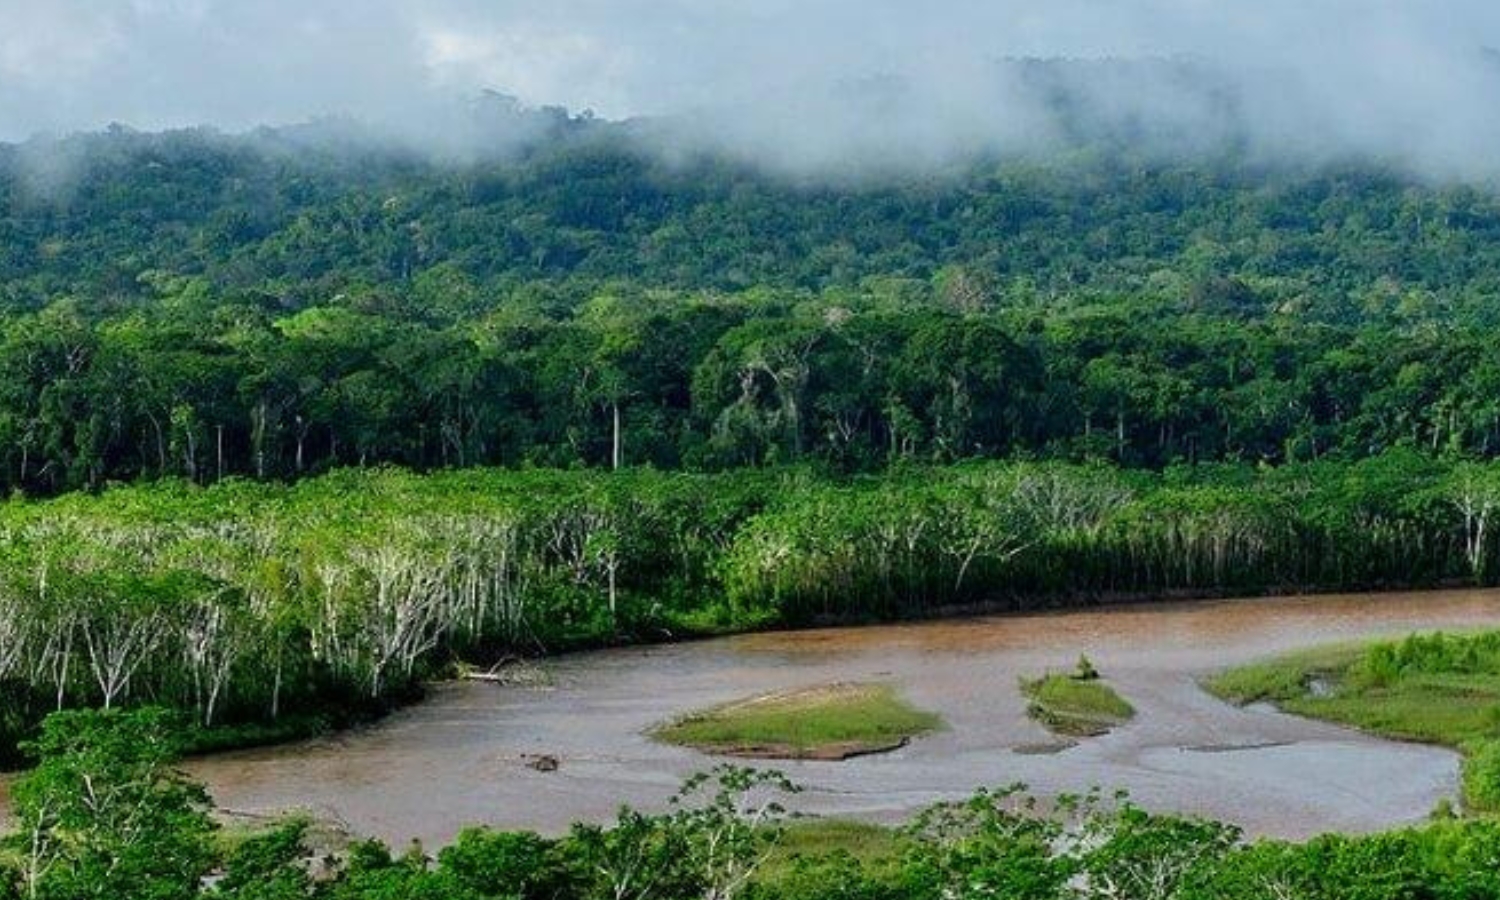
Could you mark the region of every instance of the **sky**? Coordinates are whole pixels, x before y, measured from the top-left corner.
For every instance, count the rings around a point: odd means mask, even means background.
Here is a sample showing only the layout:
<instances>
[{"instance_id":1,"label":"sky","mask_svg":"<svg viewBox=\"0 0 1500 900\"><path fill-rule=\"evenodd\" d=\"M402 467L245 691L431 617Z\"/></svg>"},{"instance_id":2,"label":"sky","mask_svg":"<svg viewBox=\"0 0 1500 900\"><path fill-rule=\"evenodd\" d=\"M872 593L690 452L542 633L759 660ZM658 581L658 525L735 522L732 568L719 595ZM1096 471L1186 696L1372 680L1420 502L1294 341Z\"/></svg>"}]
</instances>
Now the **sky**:
<instances>
[{"instance_id":1,"label":"sky","mask_svg":"<svg viewBox=\"0 0 1500 900\"><path fill-rule=\"evenodd\" d=\"M698 124L697 138L728 143L780 164L831 164L870 145L923 161L975 146L1030 140L1051 126L1012 77L996 74L997 61L1021 57L1105 59L1188 58L1228 74L1253 144L1273 153L1369 151L1437 171L1500 168L1490 157L1500 145L1500 61L1500 2L1493 0L600 0L0 0L0 141L121 124L141 129L201 125L237 130L334 115L390 124L416 135L441 128L432 112L488 89L610 117L664 116ZM1183 136L1200 129L1197 86L1148 74L1097 79L1089 99L1101 112L1168 119ZM851 91L899 83L877 103L850 103Z\"/></svg>"}]
</instances>

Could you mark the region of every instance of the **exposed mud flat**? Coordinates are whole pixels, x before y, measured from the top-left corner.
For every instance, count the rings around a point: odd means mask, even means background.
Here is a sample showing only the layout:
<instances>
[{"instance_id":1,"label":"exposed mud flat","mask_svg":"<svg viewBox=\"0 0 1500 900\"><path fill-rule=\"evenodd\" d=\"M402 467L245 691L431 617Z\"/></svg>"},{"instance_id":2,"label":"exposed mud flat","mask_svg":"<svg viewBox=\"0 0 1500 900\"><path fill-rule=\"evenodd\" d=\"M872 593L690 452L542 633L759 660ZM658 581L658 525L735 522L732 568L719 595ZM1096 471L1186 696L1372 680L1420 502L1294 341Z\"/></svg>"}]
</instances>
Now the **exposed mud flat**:
<instances>
[{"instance_id":1,"label":"exposed mud flat","mask_svg":"<svg viewBox=\"0 0 1500 900\"><path fill-rule=\"evenodd\" d=\"M863 742L846 742L830 743L811 748L800 748L789 744L771 743L748 743L714 747L706 749L711 755L743 760L780 761L807 761L840 762L860 757L893 752L903 748L910 743L909 739L902 738L881 743Z\"/></svg>"},{"instance_id":2,"label":"exposed mud flat","mask_svg":"<svg viewBox=\"0 0 1500 900\"><path fill-rule=\"evenodd\" d=\"M609 820L622 802L659 810L685 776L716 763L711 756L654 742L645 733L654 725L690 711L755 695L838 681L878 680L894 685L914 706L940 714L949 727L891 752L838 762L780 761L773 763L807 788L794 805L809 812L894 821L931 802L965 796L977 787L1026 782L1040 796L1122 787L1146 807L1207 815L1240 824L1254 834L1301 837L1328 830L1370 831L1422 819L1440 798L1456 792L1458 758L1441 748L1392 743L1262 708L1234 708L1202 692L1197 681L1220 668L1299 647L1425 629L1500 626L1500 592L1454 591L1435 593L1301 597L1201 602L741 637L690 644L580 654L546 663L551 686L544 690L471 682L439 686L429 700L368 729L305 743L197 760L187 766L225 807L253 813L297 808L401 845L413 837L437 846L470 823L558 832L576 820ZM1070 663L1085 652L1137 711L1136 719L1103 736L1066 746L1028 718L1017 679ZM555 771L537 771L522 762L543 754L560 761Z\"/></svg>"}]
</instances>

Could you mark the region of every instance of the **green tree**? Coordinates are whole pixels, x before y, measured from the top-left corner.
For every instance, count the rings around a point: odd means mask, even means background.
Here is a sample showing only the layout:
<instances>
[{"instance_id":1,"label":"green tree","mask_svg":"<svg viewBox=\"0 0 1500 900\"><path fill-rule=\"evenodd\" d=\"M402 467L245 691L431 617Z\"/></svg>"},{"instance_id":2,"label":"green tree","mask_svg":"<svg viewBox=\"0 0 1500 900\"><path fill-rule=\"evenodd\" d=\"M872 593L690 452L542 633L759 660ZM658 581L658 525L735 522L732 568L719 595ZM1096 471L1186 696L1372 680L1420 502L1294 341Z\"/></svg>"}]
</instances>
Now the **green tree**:
<instances>
[{"instance_id":1,"label":"green tree","mask_svg":"<svg viewBox=\"0 0 1500 900\"><path fill-rule=\"evenodd\" d=\"M6 841L20 861L23 895L30 900L117 900L125 897L146 900L176 900L197 897L202 880L214 863L213 832L207 793L173 771L180 723L169 713L154 708L130 711L67 711L50 716L30 750L39 759L35 768L16 782L12 793L19 830Z\"/></svg>"}]
</instances>

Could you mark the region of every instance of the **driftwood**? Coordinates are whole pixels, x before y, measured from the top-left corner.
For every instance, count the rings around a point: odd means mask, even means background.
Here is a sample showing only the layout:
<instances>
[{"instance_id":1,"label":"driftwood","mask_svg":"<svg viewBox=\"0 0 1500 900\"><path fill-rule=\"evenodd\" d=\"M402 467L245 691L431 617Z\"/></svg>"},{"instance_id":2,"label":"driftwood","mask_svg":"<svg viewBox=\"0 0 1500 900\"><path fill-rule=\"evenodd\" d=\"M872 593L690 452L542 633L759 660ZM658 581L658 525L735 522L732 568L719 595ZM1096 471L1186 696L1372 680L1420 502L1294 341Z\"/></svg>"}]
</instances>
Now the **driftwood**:
<instances>
[{"instance_id":1,"label":"driftwood","mask_svg":"<svg viewBox=\"0 0 1500 900\"><path fill-rule=\"evenodd\" d=\"M538 772L547 773L555 772L561 767L558 757L548 754L527 754L522 756L523 763L528 767Z\"/></svg>"},{"instance_id":2,"label":"driftwood","mask_svg":"<svg viewBox=\"0 0 1500 900\"><path fill-rule=\"evenodd\" d=\"M486 670L469 670L459 673L462 679L467 680L494 683L506 686L533 687L551 686L552 680L544 669L519 657L506 657Z\"/></svg>"}]
</instances>

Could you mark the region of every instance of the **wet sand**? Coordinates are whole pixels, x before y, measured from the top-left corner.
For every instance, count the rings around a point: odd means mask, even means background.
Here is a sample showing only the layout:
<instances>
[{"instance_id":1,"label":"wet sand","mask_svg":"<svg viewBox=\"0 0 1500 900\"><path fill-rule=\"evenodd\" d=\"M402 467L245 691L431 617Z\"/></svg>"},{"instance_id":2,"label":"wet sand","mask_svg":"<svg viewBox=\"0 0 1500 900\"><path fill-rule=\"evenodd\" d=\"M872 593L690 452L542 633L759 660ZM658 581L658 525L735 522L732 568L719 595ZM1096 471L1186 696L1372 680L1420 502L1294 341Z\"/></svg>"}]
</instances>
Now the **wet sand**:
<instances>
[{"instance_id":1,"label":"wet sand","mask_svg":"<svg viewBox=\"0 0 1500 900\"><path fill-rule=\"evenodd\" d=\"M415 837L434 848L471 823L558 833L577 820L608 821L621 803L659 810L685 777L719 760L650 741L643 732L679 714L757 694L840 681L885 681L913 702L942 715L948 728L888 754L834 762L774 762L808 790L794 803L800 811L894 822L935 801L965 797L975 788L1025 782L1039 796L1123 787L1145 807L1206 815L1243 825L1250 834L1299 838L1326 831L1370 832L1420 820L1443 798L1457 794L1458 756L1441 748L1391 742L1261 708L1238 709L1219 702L1198 687L1200 678L1225 667L1301 647L1423 630L1500 626L1500 590L1208 601L745 636L696 643L580 654L546 662L549 687L511 687L475 682L436 685L429 699L368 728L301 743L192 760L185 766L227 810L255 817L294 810L399 846ZM1066 747L1027 717L1017 679L1071 666L1085 652L1138 711L1135 720L1107 735ZM559 760L557 772L537 772L526 763L544 754ZM0 780L0 820L4 819L5 785Z\"/></svg>"},{"instance_id":2,"label":"wet sand","mask_svg":"<svg viewBox=\"0 0 1500 900\"><path fill-rule=\"evenodd\" d=\"M808 812L894 821L931 802L965 796L975 788L1024 781L1039 795L1123 787L1148 808L1204 814L1240 824L1254 834L1301 837L1328 830L1371 831L1418 820L1457 789L1458 757L1447 750L1385 741L1262 708L1233 709L1201 691L1196 682L1219 668L1295 648L1422 629L1500 626L1500 592L1452 591L1438 593L1301 597L1189 603L750 636L687 644L581 654L547 662L552 687L518 688L472 682L437 686L428 700L367 729L295 745L195 760L187 766L228 809L257 814L297 808L400 845L414 837L436 847L469 823L557 832L576 820L608 821L621 803L659 809L684 777L716 762L691 750L656 744L642 735L651 726L688 711L760 693L837 681L866 680L894 683L913 703L942 714L949 728L891 753L839 762L775 763L808 789L795 805ZM1137 719L1112 733L1054 753L1035 752L1056 740L1027 718L1017 678L1068 667L1085 652L1138 711ZM540 753L558 758L557 772L534 772L525 760Z\"/></svg>"}]
</instances>

